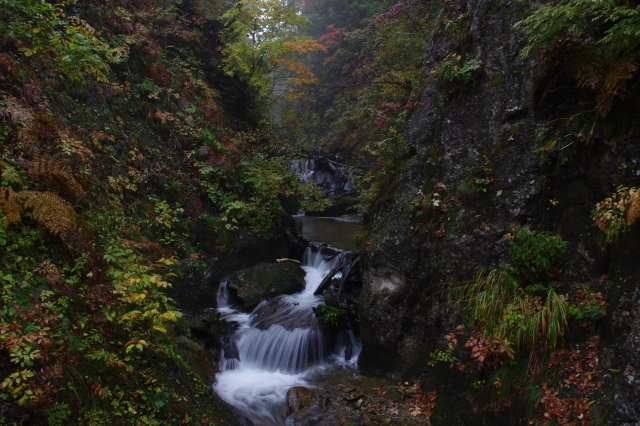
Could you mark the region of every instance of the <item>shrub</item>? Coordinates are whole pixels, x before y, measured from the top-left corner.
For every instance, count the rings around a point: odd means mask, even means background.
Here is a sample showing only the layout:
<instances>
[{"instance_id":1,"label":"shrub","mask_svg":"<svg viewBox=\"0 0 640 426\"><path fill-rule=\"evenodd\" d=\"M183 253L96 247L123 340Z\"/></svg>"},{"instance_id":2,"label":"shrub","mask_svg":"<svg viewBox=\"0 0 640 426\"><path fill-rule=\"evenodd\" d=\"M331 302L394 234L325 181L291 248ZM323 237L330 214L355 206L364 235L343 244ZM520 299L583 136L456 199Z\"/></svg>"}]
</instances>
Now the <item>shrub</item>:
<instances>
[{"instance_id":1,"label":"shrub","mask_svg":"<svg viewBox=\"0 0 640 426\"><path fill-rule=\"evenodd\" d=\"M619 186L614 194L602 201L597 203L595 209L591 212L591 217L595 224L603 233L603 237L600 244L603 249L612 244L618 242L622 234L626 233L631 226L635 224L640 215L640 193L638 189L634 187L630 188L622 186Z\"/></svg>"},{"instance_id":2,"label":"shrub","mask_svg":"<svg viewBox=\"0 0 640 426\"><path fill-rule=\"evenodd\" d=\"M640 44L640 17L637 6L630 2L620 1L567 0L543 5L530 16L516 24L514 28L521 28L529 42L521 52L523 58L535 51L542 51L543 66L555 76L544 91L543 98L553 87L559 75L564 74L575 79L578 87L590 91L595 95L593 99L594 109L600 118L606 118L611 111L616 98L621 99L628 98L627 83L634 77L639 66L637 51ZM556 67L558 63L562 64L560 74Z\"/></svg>"},{"instance_id":3,"label":"shrub","mask_svg":"<svg viewBox=\"0 0 640 426\"><path fill-rule=\"evenodd\" d=\"M543 233L535 234L528 229L518 227L508 238L512 239L510 253L514 265L504 264L499 268L479 268L473 281L463 283L452 291L452 295L470 318L484 333L486 337L503 343L505 347L517 351L545 351L556 346L567 327L567 305L563 298L556 293L553 280L559 274L565 242L558 237Z\"/></svg>"},{"instance_id":4,"label":"shrub","mask_svg":"<svg viewBox=\"0 0 640 426\"><path fill-rule=\"evenodd\" d=\"M474 198L476 196L480 193L486 193L489 185L494 182L493 173L494 175L494 169L489 159L485 156L483 156L482 163L465 171L463 175L463 180L458 187L457 194L463 200Z\"/></svg>"},{"instance_id":5,"label":"shrub","mask_svg":"<svg viewBox=\"0 0 640 426\"><path fill-rule=\"evenodd\" d=\"M474 79L482 65L481 61L474 59L466 59L463 63L461 55L450 54L442 63L438 72L439 77L444 81L446 86L450 86L449 92L451 93L465 88Z\"/></svg>"}]
</instances>

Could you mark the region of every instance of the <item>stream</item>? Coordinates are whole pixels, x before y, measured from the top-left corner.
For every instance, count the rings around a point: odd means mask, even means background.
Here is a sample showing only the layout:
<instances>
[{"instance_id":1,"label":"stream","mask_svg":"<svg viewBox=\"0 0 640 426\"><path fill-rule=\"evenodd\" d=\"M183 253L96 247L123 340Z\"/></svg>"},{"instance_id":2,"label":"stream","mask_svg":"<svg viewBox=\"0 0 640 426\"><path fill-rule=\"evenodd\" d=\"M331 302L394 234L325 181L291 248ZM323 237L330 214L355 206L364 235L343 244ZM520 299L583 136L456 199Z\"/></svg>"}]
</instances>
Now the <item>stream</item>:
<instances>
[{"instance_id":1,"label":"stream","mask_svg":"<svg viewBox=\"0 0 640 426\"><path fill-rule=\"evenodd\" d=\"M355 235L362 229L361 216L355 215L348 215L337 217L316 217L301 215L293 216L300 235L302 235L305 239L313 241L319 241L341 250L356 251Z\"/></svg>"},{"instance_id":2,"label":"stream","mask_svg":"<svg viewBox=\"0 0 640 426\"><path fill-rule=\"evenodd\" d=\"M221 353L220 368L214 387L216 394L256 425L284 425L286 416L285 401L287 391L293 386L304 386L313 387L312 378L322 376L322 372L337 368L355 370L361 347L358 337L350 330L329 333L322 329L312 308L324 303L324 297L313 294L329 271L349 252L319 244L312 244L306 249L301 265L306 273L304 291L291 295L281 295L263 301L250 313L245 313L230 306L230 296L225 282L220 284L217 298L218 310L228 325L228 330ZM338 224L338 231L328 234L331 245L349 248L360 225L349 221L320 221L316 219L303 221L303 230L328 228L328 223ZM321 234L307 235L306 238L321 239ZM333 240L334 236L339 237L337 241Z\"/></svg>"}]
</instances>

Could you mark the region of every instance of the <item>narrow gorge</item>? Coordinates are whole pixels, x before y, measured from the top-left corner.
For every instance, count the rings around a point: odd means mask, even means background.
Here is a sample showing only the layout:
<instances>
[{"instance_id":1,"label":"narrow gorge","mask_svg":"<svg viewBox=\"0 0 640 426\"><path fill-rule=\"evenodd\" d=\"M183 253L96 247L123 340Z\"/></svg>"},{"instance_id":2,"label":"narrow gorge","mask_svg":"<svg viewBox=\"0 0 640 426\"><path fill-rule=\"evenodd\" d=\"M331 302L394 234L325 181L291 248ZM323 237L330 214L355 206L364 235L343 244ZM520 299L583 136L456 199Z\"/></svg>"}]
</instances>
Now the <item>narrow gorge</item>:
<instances>
[{"instance_id":1,"label":"narrow gorge","mask_svg":"<svg viewBox=\"0 0 640 426\"><path fill-rule=\"evenodd\" d=\"M0 0L0 425L242 425L246 426L461 425L640 425L640 227L640 4L638 0L129 0L97 1Z\"/></svg>"}]
</instances>

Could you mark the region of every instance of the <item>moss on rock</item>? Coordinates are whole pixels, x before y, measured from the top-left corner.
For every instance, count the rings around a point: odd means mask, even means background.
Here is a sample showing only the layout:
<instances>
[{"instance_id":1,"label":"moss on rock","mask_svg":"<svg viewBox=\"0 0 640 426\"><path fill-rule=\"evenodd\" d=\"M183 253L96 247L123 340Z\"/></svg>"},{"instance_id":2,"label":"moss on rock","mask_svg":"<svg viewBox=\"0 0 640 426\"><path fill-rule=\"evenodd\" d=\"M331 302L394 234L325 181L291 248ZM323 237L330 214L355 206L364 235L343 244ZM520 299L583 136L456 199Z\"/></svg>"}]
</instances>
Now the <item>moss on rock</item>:
<instances>
[{"instance_id":1,"label":"moss on rock","mask_svg":"<svg viewBox=\"0 0 640 426\"><path fill-rule=\"evenodd\" d=\"M301 291L305 288L305 272L298 264L292 263L260 263L252 267L231 273L226 279L229 288L237 293L238 297L246 308L256 305L262 300L283 294L292 294Z\"/></svg>"},{"instance_id":2,"label":"moss on rock","mask_svg":"<svg viewBox=\"0 0 640 426\"><path fill-rule=\"evenodd\" d=\"M347 195L330 197L331 205L322 210L314 211L306 211L306 215L311 216L330 217L334 217L357 212L357 208L355 206L358 200L356 194L351 194Z\"/></svg>"}]
</instances>

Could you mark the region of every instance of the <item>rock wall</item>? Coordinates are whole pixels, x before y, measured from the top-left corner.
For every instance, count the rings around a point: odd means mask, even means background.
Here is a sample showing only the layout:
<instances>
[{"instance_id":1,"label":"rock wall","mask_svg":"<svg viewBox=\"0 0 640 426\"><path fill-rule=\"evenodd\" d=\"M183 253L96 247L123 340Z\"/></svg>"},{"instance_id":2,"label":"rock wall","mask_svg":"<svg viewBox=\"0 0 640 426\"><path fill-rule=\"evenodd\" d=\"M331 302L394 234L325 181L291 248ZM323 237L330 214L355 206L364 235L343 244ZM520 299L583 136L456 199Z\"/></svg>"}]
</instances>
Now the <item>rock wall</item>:
<instances>
[{"instance_id":1,"label":"rock wall","mask_svg":"<svg viewBox=\"0 0 640 426\"><path fill-rule=\"evenodd\" d=\"M454 12L461 17L468 12L467 34L463 37L443 28L433 36L424 58L424 75L434 75L447 55L461 52L482 62L482 69L467 87L452 89L434 80L418 97L427 107L417 108L407 123L404 138L412 144L413 153L400 169L397 187L390 188L396 199L368 218L369 237L363 246L363 270L364 290L359 302L363 349L359 365L369 370L398 370L409 376L434 373L427 368L428 354L438 346L438 341L461 321L447 299L447 289L455 282L471 279L477 266L495 266L506 260L507 248L500 240L515 224L556 233L568 241L565 280L586 282L601 275L608 275L608 315L599 326L603 346L602 369L638 368L638 269L637 230L629 235L605 258L597 247L598 232L589 216L596 203L611 195L619 184L630 186L639 184L638 131L623 148L613 149L605 144L576 142L568 149L550 154L550 165L541 165L534 132L552 117L562 117L573 101L563 95L548 98L541 106L534 97L533 77L539 63L534 59L521 59L518 55L523 43L512 25L530 12L530 4L521 1L459 0ZM609 397L615 396L616 406L600 401L600 414L612 424L637 424L640 420L638 383L629 375L615 379L608 387ZM409 206L424 193L441 200L440 210L415 218ZM472 195L458 189L468 176L481 167L490 169L486 182ZM617 321L625 311L634 319Z\"/></svg>"}]
</instances>

